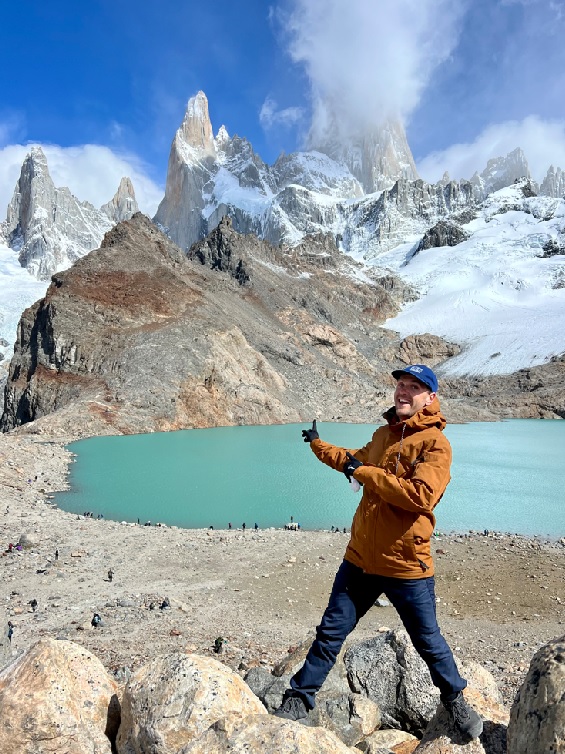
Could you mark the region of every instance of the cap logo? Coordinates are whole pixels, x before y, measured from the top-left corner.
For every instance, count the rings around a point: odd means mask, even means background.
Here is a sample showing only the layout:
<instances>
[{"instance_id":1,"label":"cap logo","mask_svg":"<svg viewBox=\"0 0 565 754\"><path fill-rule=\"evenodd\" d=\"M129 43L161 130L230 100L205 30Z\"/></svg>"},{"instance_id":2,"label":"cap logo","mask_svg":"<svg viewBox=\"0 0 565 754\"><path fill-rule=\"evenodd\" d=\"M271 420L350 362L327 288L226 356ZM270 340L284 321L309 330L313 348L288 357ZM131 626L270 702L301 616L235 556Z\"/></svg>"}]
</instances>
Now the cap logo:
<instances>
[{"instance_id":1,"label":"cap logo","mask_svg":"<svg viewBox=\"0 0 565 754\"><path fill-rule=\"evenodd\" d=\"M417 366L412 366L410 369L411 372L421 373L423 370L423 369Z\"/></svg>"}]
</instances>

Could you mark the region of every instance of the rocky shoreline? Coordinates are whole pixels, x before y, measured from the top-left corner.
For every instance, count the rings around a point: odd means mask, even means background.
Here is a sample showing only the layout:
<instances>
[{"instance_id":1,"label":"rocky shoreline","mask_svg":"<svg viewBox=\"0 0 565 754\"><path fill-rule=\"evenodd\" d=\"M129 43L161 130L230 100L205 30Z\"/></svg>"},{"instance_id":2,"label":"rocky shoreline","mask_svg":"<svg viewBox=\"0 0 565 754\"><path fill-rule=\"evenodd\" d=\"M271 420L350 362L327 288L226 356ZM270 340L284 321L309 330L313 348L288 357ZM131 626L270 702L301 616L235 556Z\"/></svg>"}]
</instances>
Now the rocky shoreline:
<instances>
[{"instance_id":1,"label":"rocky shoreline","mask_svg":"<svg viewBox=\"0 0 565 754\"><path fill-rule=\"evenodd\" d=\"M1 664L45 636L76 641L97 655L118 680L125 680L133 670L159 654L180 650L212 655L215 638L225 638L222 662L242 674L253 666L273 667L290 648L308 640L320 618L347 541L347 535L328 532L185 530L174 527L148 527L87 518L59 510L52 501L53 492L66 488L71 453L64 447L67 442L14 433L0 436L0 486L4 495L0 512L2 584ZM565 600L562 595L565 572L565 540L551 541L508 534L441 534L434 539L439 622L458 659L479 661L495 676L505 702L510 705L536 651L548 641L565 633ZM387 605L372 609L353 634L354 641L400 626L394 609ZM95 629L90 623L96 611L103 623ZM8 620L14 625L11 643L7 637Z\"/></svg>"}]
</instances>

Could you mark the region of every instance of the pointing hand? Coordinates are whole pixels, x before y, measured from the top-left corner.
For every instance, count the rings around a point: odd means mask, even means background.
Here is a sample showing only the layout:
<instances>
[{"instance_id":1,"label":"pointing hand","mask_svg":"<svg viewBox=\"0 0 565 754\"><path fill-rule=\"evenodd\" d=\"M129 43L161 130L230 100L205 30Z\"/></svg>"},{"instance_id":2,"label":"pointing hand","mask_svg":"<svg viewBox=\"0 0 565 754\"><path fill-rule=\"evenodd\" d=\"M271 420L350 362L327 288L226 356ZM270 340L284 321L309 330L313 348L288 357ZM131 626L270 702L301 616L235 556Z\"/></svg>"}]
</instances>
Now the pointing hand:
<instances>
[{"instance_id":1,"label":"pointing hand","mask_svg":"<svg viewBox=\"0 0 565 754\"><path fill-rule=\"evenodd\" d=\"M319 436L316 425L316 420L313 419L312 428L307 430L302 430L302 437L304 438L304 442L311 443L315 439L319 439Z\"/></svg>"}]
</instances>

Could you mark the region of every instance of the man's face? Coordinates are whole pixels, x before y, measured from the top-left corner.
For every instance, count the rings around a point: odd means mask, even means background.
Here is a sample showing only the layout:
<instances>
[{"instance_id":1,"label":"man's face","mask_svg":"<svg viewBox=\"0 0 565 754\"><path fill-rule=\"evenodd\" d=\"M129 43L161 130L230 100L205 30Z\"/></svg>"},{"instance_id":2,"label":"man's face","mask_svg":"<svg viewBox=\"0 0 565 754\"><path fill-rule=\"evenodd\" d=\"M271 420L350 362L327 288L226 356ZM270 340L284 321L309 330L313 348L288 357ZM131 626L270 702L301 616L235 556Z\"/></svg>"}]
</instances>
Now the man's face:
<instances>
[{"instance_id":1,"label":"man's face","mask_svg":"<svg viewBox=\"0 0 565 754\"><path fill-rule=\"evenodd\" d=\"M431 392L425 385L415 378L407 374L402 376L398 379L394 395L394 403L397 416L401 420L406 420L414 415L426 406L430 405L437 394Z\"/></svg>"}]
</instances>

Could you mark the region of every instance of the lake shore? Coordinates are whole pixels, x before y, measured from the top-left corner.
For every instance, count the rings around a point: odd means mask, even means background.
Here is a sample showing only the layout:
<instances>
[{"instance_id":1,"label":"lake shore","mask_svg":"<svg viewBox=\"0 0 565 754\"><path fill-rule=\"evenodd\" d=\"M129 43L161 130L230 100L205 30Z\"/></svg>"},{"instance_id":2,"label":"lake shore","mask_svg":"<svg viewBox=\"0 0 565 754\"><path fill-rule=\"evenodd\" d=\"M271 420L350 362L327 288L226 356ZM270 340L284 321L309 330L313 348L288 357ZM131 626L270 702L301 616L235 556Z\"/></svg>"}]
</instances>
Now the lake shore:
<instances>
[{"instance_id":1,"label":"lake shore","mask_svg":"<svg viewBox=\"0 0 565 754\"><path fill-rule=\"evenodd\" d=\"M0 436L0 485L3 495L0 513L3 589L0 631L5 636L8 619L15 625L11 646L4 638L2 663L43 636L66 638L80 643L99 656L109 670L122 677L156 654L180 649L209 654L218 635L227 640L221 659L240 672L258 663L271 667L293 646L310 637L320 618L349 537L343 533L273 530L193 530L170 527L147 527L79 516L59 510L52 502L53 492L65 489L72 455L65 447L66 439L47 442L42 438L15 433ZM491 533L443 534L433 539L439 623L457 657L477 660L495 675L507 704L511 701L536 650L551 638L565 634L565 542ZM353 642L372 635L380 629L400 625L392 607L374 607L349 639ZM29 544L20 551L4 552L24 535ZM95 629L90 623L95 611L102 617L103 625Z\"/></svg>"}]
</instances>

